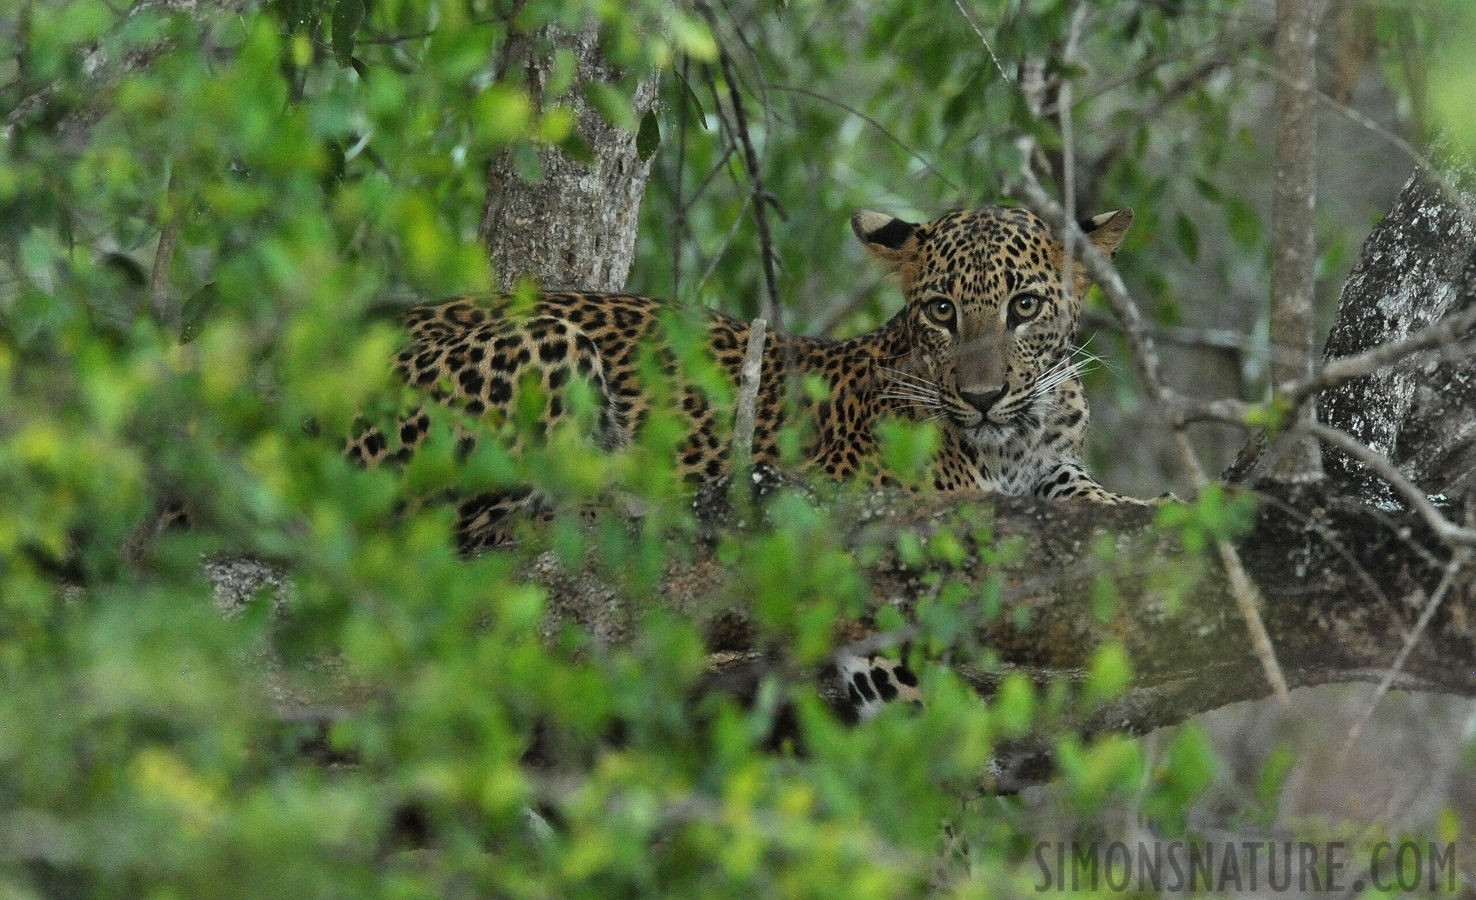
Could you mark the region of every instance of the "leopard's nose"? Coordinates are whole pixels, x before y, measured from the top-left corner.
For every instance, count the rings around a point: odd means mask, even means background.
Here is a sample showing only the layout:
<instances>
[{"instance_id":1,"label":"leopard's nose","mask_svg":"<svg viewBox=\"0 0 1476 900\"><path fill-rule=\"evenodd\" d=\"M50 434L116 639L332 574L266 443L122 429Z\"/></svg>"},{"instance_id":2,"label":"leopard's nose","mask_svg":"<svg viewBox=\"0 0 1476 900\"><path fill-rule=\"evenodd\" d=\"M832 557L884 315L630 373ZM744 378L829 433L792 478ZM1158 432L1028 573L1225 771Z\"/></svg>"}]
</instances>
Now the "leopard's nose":
<instances>
[{"instance_id":1,"label":"leopard's nose","mask_svg":"<svg viewBox=\"0 0 1476 900\"><path fill-rule=\"evenodd\" d=\"M1001 399L1006 392L1006 387L1002 387L992 392L979 392L959 391L959 396L966 402L973 407L983 416L987 416L993 405Z\"/></svg>"}]
</instances>

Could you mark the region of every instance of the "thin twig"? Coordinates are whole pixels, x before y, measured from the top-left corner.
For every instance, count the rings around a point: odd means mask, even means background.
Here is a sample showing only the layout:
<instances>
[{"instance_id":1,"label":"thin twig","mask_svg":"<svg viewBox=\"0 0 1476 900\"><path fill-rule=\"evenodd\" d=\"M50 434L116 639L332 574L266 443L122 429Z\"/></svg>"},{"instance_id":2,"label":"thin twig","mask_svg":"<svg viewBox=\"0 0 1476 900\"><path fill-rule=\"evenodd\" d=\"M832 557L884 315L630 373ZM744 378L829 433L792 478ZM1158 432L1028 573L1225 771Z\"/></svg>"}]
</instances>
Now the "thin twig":
<instances>
[{"instance_id":1,"label":"thin twig","mask_svg":"<svg viewBox=\"0 0 1476 900\"><path fill-rule=\"evenodd\" d=\"M1476 304L1472 307L1434 323L1399 340L1381 344L1357 355L1330 360L1320 370L1304 380L1284 385L1279 389L1282 395L1288 402L1299 402L1313 393L1374 372L1404 359L1420 351L1437 347L1468 346L1464 343L1456 345L1454 341L1476 326Z\"/></svg>"},{"instance_id":2,"label":"thin twig","mask_svg":"<svg viewBox=\"0 0 1476 900\"><path fill-rule=\"evenodd\" d=\"M1397 149L1412 161L1419 170L1438 184L1449 201L1457 205L1469 220L1476 221L1476 208L1454 180L1448 174L1437 167L1404 138L1380 125L1364 114L1319 91L1315 93L1316 100L1322 105L1375 134ZM1281 82L1289 82L1289 76L1275 68L1259 61L1247 58L1243 61L1251 68Z\"/></svg>"},{"instance_id":3,"label":"thin twig","mask_svg":"<svg viewBox=\"0 0 1476 900\"><path fill-rule=\"evenodd\" d=\"M832 337L835 329L871 299L881 279L874 279L866 288L853 292L845 300L833 303L826 307L816 319L809 324L804 333L817 337Z\"/></svg>"},{"instance_id":4,"label":"thin twig","mask_svg":"<svg viewBox=\"0 0 1476 900\"><path fill-rule=\"evenodd\" d=\"M170 303L168 276L180 230L181 215L177 202L177 171L171 170L166 189L164 202L160 211L162 226L154 260L151 269L148 291L151 313L160 326L176 332L180 325L177 307Z\"/></svg>"},{"instance_id":5,"label":"thin twig","mask_svg":"<svg viewBox=\"0 0 1476 900\"><path fill-rule=\"evenodd\" d=\"M987 38L962 4L962 0L953 0L954 4L964 19L979 39L993 62L1002 79L1008 82L1010 79L991 46Z\"/></svg>"},{"instance_id":6,"label":"thin twig","mask_svg":"<svg viewBox=\"0 0 1476 900\"><path fill-rule=\"evenodd\" d=\"M1413 510L1423 518L1440 540L1451 545L1476 546L1476 530L1457 525L1445 517L1432 503L1425 492L1395 467L1391 461L1341 430L1319 423L1299 423L1297 427L1330 444L1356 459L1382 478L1403 497Z\"/></svg>"},{"instance_id":7,"label":"thin twig","mask_svg":"<svg viewBox=\"0 0 1476 900\"><path fill-rule=\"evenodd\" d=\"M1070 77L1063 79L1058 95L1059 112L1058 116L1062 140L1062 197L1065 217L1072 221L1077 221L1076 208L1075 155L1071 102L1072 82ZM1068 30L1068 35L1062 58L1063 64L1068 71L1074 67L1079 49L1081 34L1088 9L1087 3L1079 3L1073 12ZM1069 230L1063 234L1063 258L1066 290L1073 290L1075 283L1075 234Z\"/></svg>"},{"instance_id":8,"label":"thin twig","mask_svg":"<svg viewBox=\"0 0 1476 900\"><path fill-rule=\"evenodd\" d=\"M845 103L805 88L789 86L773 86L772 89L779 92L793 93L812 98L836 107L866 122L895 144L912 158L951 189L957 191L961 190L960 186L935 167L927 158L897 137L883 125L875 119Z\"/></svg>"},{"instance_id":9,"label":"thin twig","mask_svg":"<svg viewBox=\"0 0 1476 900\"><path fill-rule=\"evenodd\" d=\"M1375 690L1359 717L1350 728L1340 753L1339 761L1345 761L1379 703L1391 687L1407 659L1449 590L1459 572L1469 561L1472 550L1463 547L1455 550L1445 568L1442 580L1425 605L1413 629L1407 636L1399 652Z\"/></svg>"},{"instance_id":10,"label":"thin twig","mask_svg":"<svg viewBox=\"0 0 1476 900\"><path fill-rule=\"evenodd\" d=\"M1240 330L1225 328L1175 326L1149 322L1146 327L1148 332L1161 341L1178 345L1231 352L1241 356L1265 356L1272 352L1263 341L1249 336ZM1111 315L1096 309L1086 309L1081 313L1081 323L1085 328L1114 330L1121 330L1121 323Z\"/></svg>"},{"instance_id":11,"label":"thin twig","mask_svg":"<svg viewBox=\"0 0 1476 900\"><path fill-rule=\"evenodd\" d=\"M735 152L735 148L731 144L724 147L722 154L678 211L681 216L687 217L705 192L725 168ZM726 130L726 121L720 117L720 126Z\"/></svg>"},{"instance_id":12,"label":"thin twig","mask_svg":"<svg viewBox=\"0 0 1476 900\"><path fill-rule=\"evenodd\" d=\"M1146 126L1163 118L1167 110L1220 69L1227 66L1244 51L1244 47L1232 47L1202 63L1195 69L1155 93L1153 101L1140 108L1128 125L1120 129L1098 154L1090 169L1088 182L1094 194L1096 186L1102 183L1109 167L1132 141L1138 137Z\"/></svg>"},{"instance_id":13,"label":"thin twig","mask_svg":"<svg viewBox=\"0 0 1476 900\"><path fill-rule=\"evenodd\" d=\"M1273 494L1256 491L1257 502L1274 506L1287 516L1300 522L1306 531L1316 533L1333 552L1346 563L1371 597L1378 602L1391 617L1391 623L1400 633L1401 637L1407 636L1408 632L1398 618L1398 612L1388 596L1374 579L1368 570L1336 536L1321 519L1310 516Z\"/></svg>"},{"instance_id":14,"label":"thin twig","mask_svg":"<svg viewBox=\"0 0 1476 900\"><path fill-rule=\"evenodd\" d=\"M1320 4L1301 0L1276 0L1276 29L1274 51L1278 68L1291 77L1277 83L1274 97L1275 149L1272 207L1272 252L1270 332L1272 344L1295 355L1291 361L1276 360L1271 363L1272 385L1310 377L1314 369L1315 329L1313 300L1316 257L1315 222L1316 180L1315 176L1316 114L1314 99L1316 72L1315 52ZM1284 481L1309 481L1323 476L1319 444L1300 431L1289 437L1282 454L1267 463L1271 477ZM1299 422L1316 421L1316 406L1305 401L1292 404L1293 416Z\"/></svg>"},{"instance_id":15,"label":"thin twig","mask_svg":"<svg viewBox=\"0 0 1476 900\"><path fill-rule=\"evenodd\" d=\"M1391 486L1427 524L1440 540L1453 546L1476 546L1476 530L1454 524L1435 507L1424 491L1406 476L1386 457L1339 429L1316 422L1298 422L1290 431L1301 431L1332 445L1362 463ZM1185 421L1217 421L1249 427L1255 425L1257 407L1234 400L1219 400L1202 403L1179 402L1178 417Z\"/></svg>"},{"instance_id":16,"label":"thin twig","mask_svg":"<svg viewBox=\"0 0 1476 900\"><path fill-rule=\"evenodd\" d=\"M1218 554L1229 578L1231 591L1240 612L1247 625L1254 653L1260 662L1265 676L1272 688L1274 694L1285 706L1289 701L1289 688L1258 609L1260 598L1259 590L1246 571L1240 556L1232 543L1222 538L1215 541Z\"/></svg>"},{"instance_id":17,"label":"thin twig","mask_svg":"<svg viewBox=\"0 0 1476 900\"><path fill-rule=\"evenodd\" d=\"M1267 40L1272 32L1268 29L1247 31L1236 35L1217 35L1213 41L1197 46L1185 47L1145 61L1132 69L1103 79L1082 96L1073 99L1073 105L1079 107L1141 77L1148 73L1174 63L1195 57L1208 47L1216 56L1228 59L1238 59L1251 44ZM1056 114L1057 102L1044 105L1043 114L1049 116ZM1172 84L1168 90L1173 90Z\"/></svg>"},{"instance_id":18,"label":"thin twig","mask_svg":"<svg viewBox=\"0 0 1476 900\"><path fill-rule=\"evenodd\" d=\"M682 178L686 164L688 98L683 94L677 98L678 113L676 166L673 180L673 205L676 212L673 227L674 235L671 258L673 296L680 296L681 266L681 249L688 230L688 222L682 196ZM690 59L684 56L681 63L681 71L672 73L686 85Z\"/></svg>"},{"instance_id":19,"label":"thin twig","mask_svg":"<svg viewBox=\"0 0 1476 900\"><path fill-rule=\"evenodd\" d=\"M1160 404L1171 402L1175 395L1165 384L1156 347L1136 303L1128 292L1119 273L1103 253L1085 237L1076 223L1067 217L1063 208L1045 190L1026 163L1021 168L1021 182L1011 186L1022 195L1028 207L1043 218L1056 234L1064 234L1074 230L1077 239L1078 259L1106 297L1120 323L1140 379L1151 399ZM1028 160L1033 154L1027 153L1024 160Z\"/></svg>"},{"instance_id":20,"label":"thin twig","mask_svg":"<svg viewBox=\"0 0 1476 900\"><path fill-rule=\"evenodd\" d=\"M1446 340L1470 325L1469 315L1476 313L1474 309L1456 317L1452 317L1400 341L1378 346L1364 353L1331 361L1310 379L1282 386L1280 395L1289 402L1298 401L1313 392L1333 387L1352 379L1370 375L1385 367L1411 359L1424 359L1422 353L1443 361L1465 360L1476 353L1476 338L1460 342L1442 343L1441 335L1447 335ZM1176 422L1215 421L1260 428L1266 421L1266 405L1249 403L1236 399L1196 400L1180 397L1173 403L1169 418Z\"/></svg>"},{"instance_id":21,"label":"thin twig","mask_svg":"<svg viewBox=\"0 0 1476 900\"><path fill-rule=\"evenodd\" d=\"M742 149L751 193L754 199L753 211L761 247L761 256L767 296L762 305L762 315L778 330L782 323L775 262L776 257L768 220L768 205L774 201L765 189L758 157L751 138L744 104L730 56L723 47L719 47L718 63L727 87L729 102L734 119L732 134ZM716 32L717 20L710 6L704 3L698 6L708 19L710 27ZM712 86L715 99L718 95L715 82Z\"/></svg>"},{"instance_id":22,"label":"thin twig","mask_svg":"<svg viewBox=\"0 0 1476 900\"><path fill-rule=\"evenodd\" d=\"M745 216L752 202L752 195L745 195L743 204L724 238L709 261L691 294L695 303L699 298L723 257L734 240L743 222Z\"/></svg>"},{"instance_id":23,"label":"thin twig","mask_svg":"<svg viewBox=\"0 0 1476 900\"><path fill-rule=\"evenodd\" d=\"M757 402L761 379L763 354L766 342L767 322L762 318L756 318L750 323L737 398L732 470L734 490L739 490L739 484L748 485L751 466Z\"/></svg>"}]
</instances>

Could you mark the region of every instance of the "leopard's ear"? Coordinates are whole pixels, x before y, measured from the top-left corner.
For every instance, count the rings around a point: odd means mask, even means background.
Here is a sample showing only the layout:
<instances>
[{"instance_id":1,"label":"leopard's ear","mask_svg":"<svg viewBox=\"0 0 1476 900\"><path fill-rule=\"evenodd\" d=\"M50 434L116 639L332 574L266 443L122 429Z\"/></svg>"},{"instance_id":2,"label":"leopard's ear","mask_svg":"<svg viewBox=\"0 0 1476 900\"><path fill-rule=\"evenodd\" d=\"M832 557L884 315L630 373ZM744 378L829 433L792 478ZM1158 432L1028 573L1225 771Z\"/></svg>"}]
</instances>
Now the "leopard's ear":
<instances>
[{"instance_id":1,"label":"leopard's ear","mask_svg":"<svg viewBox=\"0 0 1476 900\"><path fill-rule=\"evenodd\" d=\"M1134 213L1130 207L1119 210L1105 213L1083 220L1079 223L1082 230L1104 255L1111 258L1120 246L1134 218Z\"/></svg>"},{"instance_id":2,"label":"leopard's ear","mask_svg":"<svg viewBox=\"0 0 1476 900\"><path fill-rule=\"evenodd\" d=\"M1081 220L1078 224L1091 242L1105 255L1110 259L1120 246L1134 218L1132 208L1125 208ZM1073 267L1073 292L1078 297L1083 297L1090 286L1091 280L1084 265L1079 264Z\"/></svg>"},{"instance_id":3,"label":"leopard's ear","mask_svg":"<svg viewBox=\"0 0 1476 900\"><path fill-rule=\"evenodd\" d=\"M916 244L915 237L918 225L887 215L867 210L858 210L851 216L851 225L856 235L866 246L869 252L881 260L891 269L896 270L905 264Z\"/></svg>"}]
</instances>

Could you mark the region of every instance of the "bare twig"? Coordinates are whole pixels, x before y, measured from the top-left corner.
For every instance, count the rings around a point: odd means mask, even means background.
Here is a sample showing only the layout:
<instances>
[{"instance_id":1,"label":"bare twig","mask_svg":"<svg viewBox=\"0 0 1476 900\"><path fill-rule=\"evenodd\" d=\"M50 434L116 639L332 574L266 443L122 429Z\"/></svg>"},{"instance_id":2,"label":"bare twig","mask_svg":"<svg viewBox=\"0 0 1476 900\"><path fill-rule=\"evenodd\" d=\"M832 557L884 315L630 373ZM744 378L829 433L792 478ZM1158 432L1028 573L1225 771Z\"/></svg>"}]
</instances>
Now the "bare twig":
<instances>
[{"instance_id":1,"label":"bare twig","mask_svg":"<svg viewBox=\"0 0 1476 900\"><path fill-rule=\"evenodd\" d=\"M1434 324L1401 340L1377 346L1363 353L1330 361L1309 379L1284 385L1279 390L1283 399L1290 403L1298 402L1312 393L1334 387L1347 381L1372 374L1383 368L1427 352L1440 359L1449 361L1465 359L1476 353L1476 338L1460 341L1453 339L1462 332L1476 326L1476 307ZM1265 404L1253 404L1230 398L1203 401L1179 397L1173 401L1168 419L1175 422L1216 421L1259 428L1266 423L1268 412Z\"/></svg>"},{"instance_id":2,"label":"bare twig","mask_svg":"<svg viewBox=\"0 0 1476 900\"><path fill-rule=\"evenodd\" d=\"M1128 292L1120 276L1105 255L1082 234L1078 225L1065 215L1065 210L1045 191L1028 166L1028 152L1021 168L1021 181L1009 187L1021 194L1029 208L1044 219L1058 236L1074 230L1079 261L1102 290L1120 323L1141 381L1153 401L1161 405L1170 405L1176 398L1174 392L1166 386L1161 374L1161 366L1155 345L1137 305Z\"/></svg>"},{"instance_id":3,"label":"bare twig","mask_svg":"<svg viewBox=\"0 0 1476 900\"><path fill-rule=\"evenodd\" d=\"M160 326L176 332L180 326L178 307L169 301L168 271L172 261L180 230L181 212L178 207L177 174L172 170L166 187L165 200L160 210L162 225L156 252L151 269L148 292L151 313Z\"/></svg>"},{"instance_id":4,"label":"bare twig","mask_svg":"<svg viewBox=\"0 0 1476 900\"><path fill-rule=\"evenodd\" d=\"M1290 431L1302 431L1337 448L1360 462L1388 483L1426 522L1439 539L1452 546L1476 546L1476 530L1456 525L1444 516L1433 504L1424 491L1406 476L1387 458L1341 430L1316 422L1302 422L1296 424ZM1257 425L1258 407L1232 400L1218 400L1199 403L1179 402L1178 417L1183 421L1210 420L1251 427Z\"/></svg>"},{"instance_id":5,"label":"bare twig","mask_svg":"<svg viewBox=\"0 0 1476 900\"><path fill-rule=\"evenodd\" d=\"M1230 581L1230 588L1239 610L1247 625L1253 650L1276 697L1284 705L1289 702L1289 692L1287 683L1259 611L1261 599L1259 590L1248 575L1238 552L1229 540L1216 539L1216 548Z\"/></svg>"},{"instance_id":6,"label":"bare twig","mask_svg":"<svg viewBox=\"0 0 1476 900\"><path fill-rule=\"evenodd\" d=\"M1264 341L1252 337L1237 329L1165 325L1149 321L1145 326L1148 333L1162 342L1185 346L1230 352L1242 356L1266 356L1274 351L1267 347ZM1081 315L1081 324L1086 328L1121 331L1121 323L1111 315L1096 309L1084 309Z\"/></svg>"},{"instance_id":7,"label":"bare twig","mask_svg":"<svg viewBox=\"0 0 1476 900\"><path fill-rule=\"evenodd\" d=\"M1469 548L1461 547L1454 551L1445 568L1442 580L1428 600L1412 630L1407 636L1399 652L1358 718L1350 728L1339 756L1340 761L1346 759L1382 699L1391 687L1411 652L1445 597L1461 569L1469 562L1472 552Z\"/></svg>"},{"instance_id":8,"label":"bare twig","mask_svg":"<svg viewBox=\"0 0 1476 900\"><path fill-rule=\"evenodd\" d=\"M1162 119L1166 110L1178 102L1221 68L1229 65L1244 49L1244 45L1232 45L1156 93L1153 101L1141 107L1128 125L1119 130L1097 155L1089 170L1087 183L1094 188L1102 182L1111 164L1142 131L1149 124Z\"/></svg>"},{"instance_id":9,"label":"bare twig","mask_svg":"<svg viewBox=\"0 0 1476 900\"><path fill-rule=\"evenodd\" d=\"M1228 59L1236 59L1243 53L1244 49L1257 42L1266 40L1272 32L1268 30L1253 30L1231 35L1225 34L1217 35L1213 41L1203 45L1184 47L1144 62L1130 70L1105 78L1082 96L1073 98L1073 104L1078 107L1110 92L1164 66L1194 57L1207 48L1217 57ZM1043 110L1044 115L1051 116L1056 114L1056 103L1047 103ZM1173 84L1168 89L1158 93L1166 93L1175 89Z\"/></svg>"},{"instance_id":10,"label":"bare twig","mask_svg":"<svg viewBox=\"0 0 1476 900\"><path fill-rule=\"evenodd\" d=\"M846 299L830 304L820 314L804 331L807 335L823 337L832 337L835 329L861 307L872 295L881 279L874 279L866 288L852 292Z\"/></svg>"},{"instance_id":11,"label":"bare twig","mask_svg":"<svg viewBox=\"0 0 1476 900\"><path fill-rule=\"evenodd\" d=\"M1069 220L1076 221L1075 151L1072 118L1072 79L1068 77L1063 80L1058 93L1059 112L1058 116L1062 139L1062 197L1065 217ZM1068 71L1073 68L1077 58L1082 30L1088 10L1087 3L1079 3L1073 12L1069 26L1067 39L1062 57L1063 64ZM1074 271L1076 266L1074 247L1075 236L1069 229L1063 236L1063 261L1065 268L1065 281L1068 291L1075 283Z\"/></svg>"},{"instance_id":12,"label":"bare twig","mask_svg":"<svg viewBox=\"0 0 1476 900\"><path fill-rule=\"evenodd\" d=\"M753 199L751 195L745 195L743 204L728 231L709 261L691 294L694 302L698 302L701 294L727 250L734 240L752 203Z\"/></svg>"},{"instance_id":13,"label":"bare twig","mask_svg":"<svg viewBox=\"0 0 1476 900\"><path fill-rule=\"evenodd\" d=\"M742 148L751 193L754 199L753 210L761 248L761 256L767 294L761 308L763 316L779 330L782 322L775 261L776 257L768 220L768 207L774 201L764 187L758 156L752 141L745 107L730 55L719 46L718 63L724 80L733 117L732 136ZM716 17L710 7L705 4L698 5L708 19L710 27L715 31L717 27ZM717 85L712 83L714 97L718 96Z\"/></svg>"},{"instance_id":14,"label":"bare twig","mask_svg":"<svg viewBox=\"0 0 1476 900\"><path fill-rule=\"evenodd\" d=\"M1441 187L1446 199L1460 208L1467 219L1476 221L1476 207L1449 174L1436 166L1404 138L1377 123L1366 115L1323 93L1316 91L1315 98L1320 104L1380 137L1410 159L1420 171ZM1281 82L1287 81L1289 76L1276 68L1252 59L1245 59L1244 63L1252 69Z\"/></svg>"},{"instance_id":15,"label":"bare twig","mask_svg":"<svg viewBox=\"0 0 1476 900\"><path fill-rule=\"evenodd\" d=\"M1009 78L1004 68L995 54L987 38L963 5L962 0L953 0L954 4L966 22L978 37L994 64L1002 79L1008 82Z\"/></svg>"},{"instance_id":16,"label":"bare twig","mask_svg":"<svg viewBox=\"0 0 1476 900\"><path fill-rule=\"evenodd\" d=\"M764 318L756 318L750 324L737 399L733 455L732 479L735 490L739 490L739 484L746 485L751 466L757 399L760 387L763 353L766 341L767 323Z\"/></svg>"},{"instance_id":17,"label":"bare twig","mask_svg":"<svg viewBox=\"0 0 1476 900\"><path fill-rule=\"evenodd\" d=\"M679 209L679 214L683 217L689 216L696 204L707 189L725 168L736 151L732 144L724 147L721 155L692 193L692 194Z\"/></svg>"},{"instance_id":18,"label":"bare twig","mask_svg":"<svg viewBox=\"0 0 1476 900\"><path fill-rule=\"evenodd\" d=\"M1307 531L1317 534L1323 541L1351 570L1371 597L1389 613L1392 626L1398 630L1402 638L1409 633L1398 617L1398 612L1389 597L1374 579L1369 571L1325 523L1321 518L1310 516L1271 493L1257 491L1256 496L1258 503L1272 505L1286 515L1302 523Z\"/></svg>"},{"instance_id":19,"label":"bare twig","mask_svg":"<svg viewBox=\"0 0 1476 900\"><path fill-rule=\"evenodd\" d=\"M897 137L883 125L875 119L847 104L814 91L805 88L789 86L774 86L772 90L802 95L832 105L866 122L899 147L927 170L950 188L956 191L960 190L960 186L935 167L927 158Z\"/></svg>"},{"instance_id":20,"label":"bare twig","mask_svg":"<svg viewBox=\"0 0 1476 900\"><path fill-rule=\"evenodd\" d=\"M1445 517L1431 502L1425 492L1402 473L1385 457L1339 429L1313 422L1298 424L1298 428L1304 429L1317 438L1330 444L1356 459L1389 483L1396 492L1401 495L1414 511L1422 517L1440 540L1452 546L1476 546L1476 530L1457 525Z\"/></svg>"},{"instance_id":21,"label":"bare twig","mask_svg":"<svg viewBox=\"0 0 1476 900\"><path fill-rule=\"evenodd\" d=\"M1330 360L1320 370L1304 380L1285 385L1279 389L1284 398L1291 402L1298 402L1311 394L1372 373L1421 351L1437 347L1445 348L1447 353L1470 350L1470 342L1457 342L1465 333L1476 327L1476 305L1455 315L1450 316L1398 340L1379 345L1357 355Z\"/></svg>"},{"instance_id":22,"label":"bare twig","mask_svg":"<svg viewBox=\"0 0 1476 900\"><path fill-rule=\"evenodd\" d=\"M673 224L674 238L671 251L672 291L674 296L680 296L682 247L689 229L687 215L682 193L682 176L686 166L688 98L681 95L676 101L678 109L677 149L673 182L673 205L676 211ZM673 75L686 85L690 59L683 56L679 73L674 70Z\"/></svg>"}]
</instances>

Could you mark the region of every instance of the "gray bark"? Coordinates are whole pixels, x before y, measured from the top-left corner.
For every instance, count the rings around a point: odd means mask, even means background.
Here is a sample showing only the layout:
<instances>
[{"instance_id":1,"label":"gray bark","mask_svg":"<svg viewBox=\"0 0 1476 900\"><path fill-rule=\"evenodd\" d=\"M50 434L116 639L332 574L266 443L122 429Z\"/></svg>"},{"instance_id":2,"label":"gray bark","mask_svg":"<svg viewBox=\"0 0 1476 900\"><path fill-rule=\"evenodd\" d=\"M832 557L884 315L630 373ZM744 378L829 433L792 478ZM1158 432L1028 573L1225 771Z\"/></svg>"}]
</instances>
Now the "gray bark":
<instances>
[{"instance_id":1,"label":"gray bark","mask_svg":"<svg viewBox=\"0 0 1476 900\"><path fill-rule=\"evenodd\" d=\"M1419 173L1410 177L1390 213L1372 231L1341 294L1338 313L1325 346L1324 360L1348 357L1402 338L1470 306L1476 287L1472 256L1476 241L1476 225ZM1472 430L1476 425L1476 393L1467 359L1442 360L1437 353L1412 356L1380 372L1352 380L1318 395L1320 418L1391 460L1404 474L1432 495L1445 495L1453 504L1471 496L1471 474L1476 461ZM1398 505L1387 483L1338 450L1327 449L1324 456L1326 472L1342 492L1382 509ZM1263 440L1225 473L1228 481L1253 479Z\"/></svg>"},{"instance_id":2,"label":"gray bark","mask_svg":"<svg viewBox=\"0 0 1476 900\"><path fill-rule=\"evenodd\" d=\"M1418 175L1412 177L1389 215L1371 235L1343 291L1338 319L1333 326L1324 352L1327 359L1346 357L1403 337L1470 306L1476 287L1476 261L1471 250L1476 241L1476 225L1443 199L1438 189ZM1469 358L1443 360L1431 353L1410 358L1380 373L1351 381L1322 395L1320 405L1324 420L1389 458L1407 476L1431 495L1444 495L1453 502L1464 502L1472 496L1472 472L1476 465L1473 431L1476 427L1476 385ZM1330 452L1326 470L1352 491L1382 506L1393 502L1386 484L1342 453Z\"/></svg>"},{"instance_id":3,"label":"gray bark","mask_svg":"<svg viewBox=\"0 0 1476 900\"><path fill-rule=\"evenodd\" d=\"M576 82L568 98L577 115L576 129L593 153L588 163L572 159L556 146L539 150L543 177L533 184L516 174L511 153L502 153L488 165L486 202L477 234L490 252L499 286L509 290L520 278L531 278L543 287L614 291L623 288L633 259L639 209L649 172L649 161L638 158L635 134L608 123L583 95L584 85L597 82L614 85L621 77L604 59L598 43L597 29L592 25L572 34L552 28L511 36L504 50L509 74L521 73L525 87L537 101L545 101L555 46L570 49L577 59ZM656 103L657 80L654 74L637 81L632 102L638 119Z\"/></svg>"}]
</instances>

